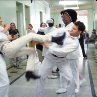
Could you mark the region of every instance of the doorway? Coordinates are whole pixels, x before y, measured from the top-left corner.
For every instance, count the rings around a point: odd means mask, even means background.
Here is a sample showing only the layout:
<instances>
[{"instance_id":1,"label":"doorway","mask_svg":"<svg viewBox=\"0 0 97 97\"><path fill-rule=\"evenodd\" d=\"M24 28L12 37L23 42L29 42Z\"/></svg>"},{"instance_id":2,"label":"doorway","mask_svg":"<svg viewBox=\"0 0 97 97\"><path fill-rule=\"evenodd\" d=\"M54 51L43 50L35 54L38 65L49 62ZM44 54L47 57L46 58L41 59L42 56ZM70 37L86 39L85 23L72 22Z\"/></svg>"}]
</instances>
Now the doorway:
<instances>
[{"instance_id":1,"label":"doorway","mask_svg":"<svg viewBox=\"0 0 97 97\"><path fill-rule=\"evenodd\" d=\"M25 23L26 29L27 27L30 22L30 7L26 5L25 6Z\"/></svg>"},{"instance_id":2,"label":"doorway","mask_svg":"<svg viewBox=\"0 0 97 97\"><path fill-rule=\"evenodd\" d=\"M43 21L43 14L41 10L40 12L40 23L44 22Z\"/></svg>"},{"instance_id":3,"label":"doorway","mask_svg":"<svg viewBox=\"0 0 97 97\"><path fill-rule=\"evenodd\" d=\"M18 2L16 2L16 9L17 21L17 28L19 31L20 35L23 35L24 28L23 15L23 4Z\"/></svg>"}]
</instances>

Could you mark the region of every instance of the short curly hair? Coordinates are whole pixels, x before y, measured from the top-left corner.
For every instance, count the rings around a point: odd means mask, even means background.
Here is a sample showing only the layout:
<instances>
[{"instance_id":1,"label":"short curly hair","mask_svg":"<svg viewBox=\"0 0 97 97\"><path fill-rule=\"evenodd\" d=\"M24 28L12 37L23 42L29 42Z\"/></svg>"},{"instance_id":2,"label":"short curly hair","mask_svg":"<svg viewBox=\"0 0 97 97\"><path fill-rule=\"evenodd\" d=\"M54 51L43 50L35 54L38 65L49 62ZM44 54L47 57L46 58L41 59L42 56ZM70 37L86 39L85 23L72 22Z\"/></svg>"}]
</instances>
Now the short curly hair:
<instances>
[{"instance_id":1,"label":"short curly hair","mask_svg":"<svg viewBox=\"0 0 97 97\"><path fill-rule=\"evenodd\" d=\"M68 14L68 15L71 19L72 22L76 22L77 18L77 12L75 10L71 9L65 9L67 10L62 10L60 13L61 15Z\"/></svg>"}]
</instances>

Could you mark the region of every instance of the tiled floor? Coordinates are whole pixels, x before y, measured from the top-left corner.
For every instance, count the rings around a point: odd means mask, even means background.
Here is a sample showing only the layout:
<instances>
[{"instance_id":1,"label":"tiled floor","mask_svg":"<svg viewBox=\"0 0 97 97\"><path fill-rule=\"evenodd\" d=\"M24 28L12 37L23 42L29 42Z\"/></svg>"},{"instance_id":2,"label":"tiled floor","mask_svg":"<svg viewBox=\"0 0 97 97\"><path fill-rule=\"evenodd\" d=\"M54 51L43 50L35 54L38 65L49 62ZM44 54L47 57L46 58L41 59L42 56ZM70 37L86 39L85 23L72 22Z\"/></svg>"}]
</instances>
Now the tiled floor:
<instances>
[{"instance_id":1,"label":"tiled floor","mask_svg":"<svg viewBox=\"0 0 97 97\"><path fill-rule=\"evenodd\" d=\"M93 44L90 44L89 47L88 56L89 60L90 72L92 76L91 77L92 81L91 79L92 92L94 96L95 97L97 97L97 48L96 50Z\"/></svg>"},{"instance_id":2,"label":"tiled floor","mask_svg":"<svg viewBox=\"0 0 97 97\"><path fill-rule=\"evenodd\" d=\"M8 72L10 83L11 84L25 73L26 63L24 60L20 65L19 63L19 67L11 67L13 66L9 67Z\"/></svg>"},{"instance_id":3,"label":"tiled floor","mask_svg":"<svg viewBox=\"0 0 97 97\"><path fill-rule=\"evenodd\" d=\"M43 97L96 97L97 91L97 62L96 64L97 60L96 61L97 57L97 50L95 50L94 45L90 44L89 46L88 55L88 60L84 60L85 76L86 81L80 89L80 93L75 95L73 91L74 89L74 87L72 83L71 84L69 88L68 87L68 92L63 94L56 94L56 92L55 92L58 88L59 78L55 79L48 79L46 83L45 90L45 96ZM24 75L22 77L21 75L25 72L25 66L20 65L23 67L21 68L24 68L22 72L22 69L19 69L17 74L14 76L18 75L18 78L15 82L10 85L9 97L34 97L35 89L36 85L36 81L34 80L29 81L31 82L27 82ZM10 77L10 79L12 83L13 78ZM9 71L7 72L12 72L11 71L11 69ZM13 72L15 70L13 69L12 69ZM10 73L9 73L9 77L10 75ZM17 68L16 71L17 73ZM21 77L19 78L20 75ZM15 79L17 78L16 76ZM20 72L22 73L19 73Z\"/></svg>"}]
</instances>

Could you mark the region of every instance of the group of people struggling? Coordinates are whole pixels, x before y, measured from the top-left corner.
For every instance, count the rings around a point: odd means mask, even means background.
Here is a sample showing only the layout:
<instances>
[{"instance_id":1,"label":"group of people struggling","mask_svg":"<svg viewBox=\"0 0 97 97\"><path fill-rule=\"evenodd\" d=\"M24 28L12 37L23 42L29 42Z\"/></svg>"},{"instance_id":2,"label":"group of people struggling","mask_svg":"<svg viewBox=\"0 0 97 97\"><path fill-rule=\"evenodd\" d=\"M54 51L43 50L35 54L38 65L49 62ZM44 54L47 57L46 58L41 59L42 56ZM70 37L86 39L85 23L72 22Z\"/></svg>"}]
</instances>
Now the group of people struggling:
<instances>
[{"instance_id":1,"label":"group of people struggling","mask_svg":"<svg viewBox=\"0 0 97 97\"><path fill-rule=\"evenodd\" d=\"M64 28L60 28L47 33L48 34L42 35L40 35L33 32L36 32L32 30L32 33L28 33L28 34L18 38L18 39L11 41L13 42L8 41L10 40L10 36L5 34L9 28L9 25L6 25L4 29L0 30L0 60L1 64L0 69L0 97L7 97L8 93L8 89L9 83L8 75L6 69L6 64L4 58L4 56L11 58L19 56L28 55L27 65L26 68L26 72L25 76L28 81L31 79L40 79L38 80L37 81L37 86L36 90L35 97L43 97L44 86L45 80L50 72L52 71L52 69L55 65L59 68L60 74L60 82L61 90L55 91L58 93L67 91L67 86L71 81L71 79L74 79L75 83L74 83L76 87L74 92L77 93L79 92L79 69L78 69L80 64L79 60L83 58L82 53L79 42L79 38L80 34L84 32L85 28L85 26L83 22L77 21L77 15L76 11L71 9L69 9L61 11L61 16L65 26ZM34 57L35 51L33 48L25 47L26 44L30 42L31 41L35 41L39 43L45 43L45 47L48 49L45 54L45 56L39 69L38 76L34 71ZM69 67L71 67L73 78L71 76Z\"/></svg>"},{"instance_id":2,"label":"group of people struggling","mask_svg":"<svg viewBox=\"0 0 97 97\"><path fill-rule=\"evenodd\" d=\"M64 40L63 46L56 45L55 43L47 44L47 42L45 47L47 48L49 47L45 53L44 52L45 56L44 59L39 69L39 75L41 76L39 80L37 80L37 86L36 90L35 97L45 97L43 96L45 80L50 72L52 72L53 67L56 66L58 67L60 74L60 89L57 90L56 93L63 93L67 91L67 88L70 83L72 79L71 75L72 76L73 74L73 78L75 82L75 85L76 87L74 92L77 93L79 92L79 87L80 89L79 82L79 75L82 77L82 76L83 75L79 74L79 70L80 65L82 65L83 58L82 51L80 45L80 43L78 46L74 51L71 51L71 47L72 49L73 50L73 43L78 44L75 41L74 43L73 40L78 40L78 42L79 44L79 38L80 34L82 34L84 32L85 28L85 26L79 25L81 33L78 34L76 33L72 35L69 33L74 30L75 30L74 25L76 25L76 23L77 23L81 24L78 22L80 21L76 22L77 18L77 14L75 10L68 9L66 10L61 11L61 16L63 21L65 25L65 27L59 29L58 28L56 32L59 34L58 32L61 32L62 35L62 29L64 29L66 33L66 36L67 36ZM69 39L69 37L67 42L69 43L68 47L65 42L66 42L66 39L68 36L67 34L70 34L70 39L72 38L73 39L71 44L70 45L71 40L70 40ZM56 35L55 30L54 28L54 30L50 32L50 34L55 35ZM48 28L50 29L46 30L47 31L51 29L50 27ZM70 71L72 71L72 75L71 73ZM71 66L71 70L70 68Z\"/></svg>"}]
</instances>

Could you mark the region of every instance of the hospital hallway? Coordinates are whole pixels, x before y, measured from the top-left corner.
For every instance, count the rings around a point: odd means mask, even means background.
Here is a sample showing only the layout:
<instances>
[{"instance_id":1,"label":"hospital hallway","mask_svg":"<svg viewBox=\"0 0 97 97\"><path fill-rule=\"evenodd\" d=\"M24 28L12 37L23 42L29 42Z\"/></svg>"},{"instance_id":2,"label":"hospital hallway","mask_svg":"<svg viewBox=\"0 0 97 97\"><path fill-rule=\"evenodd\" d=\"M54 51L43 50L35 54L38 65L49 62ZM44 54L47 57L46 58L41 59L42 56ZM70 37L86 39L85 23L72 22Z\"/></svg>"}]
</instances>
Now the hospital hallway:
<instances>
[{"instance_id":1,"label":"hospital hallway","mask_svg":"<svg viewBox=\"0 0 97 97\"><path fill-rule=\"evenodd\" d=\"M56 79L48 79L46 80L45 89L45 96L43 97L97 97L97 49L95 49L94 44L89 44L88 53L88 59L84 59L84 65L83 63L84 68L83 72L85 75L85 80L86 80L82 85L80 89L80 92L77 94L74 93L73 90L74 92L74 87L72 83L69 86L66 93L60 94L56 94L56 90L58 89L59 85L59 77ZM31 80L28 82L26 81L25 76L25 62L21 64L20 65L18 68L14 68L12 67L8 68L8 73L10 81L9 96L10 97L34 97L36 85L36 80Z\"/></svg>"}]
</instances>

